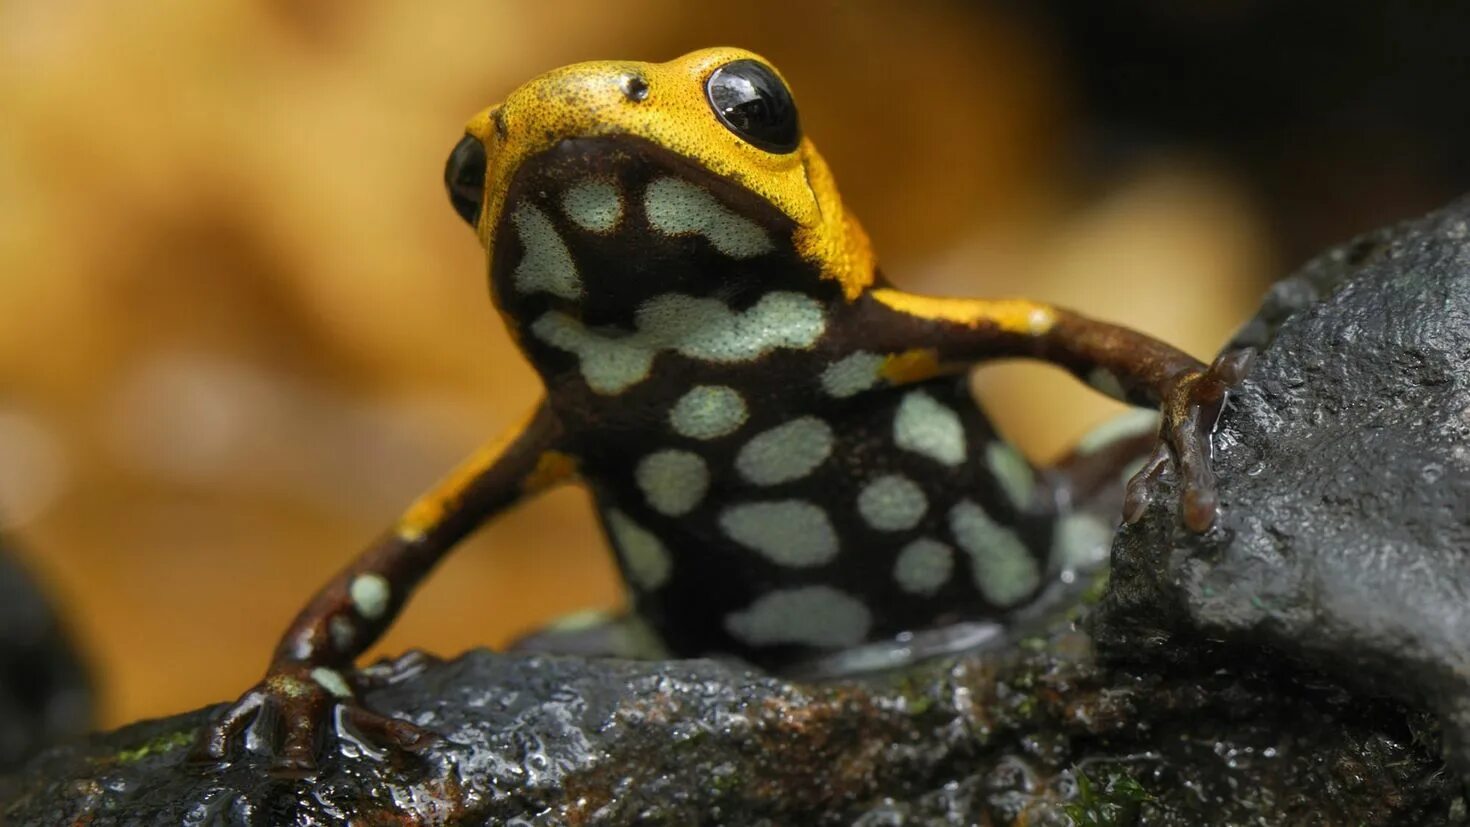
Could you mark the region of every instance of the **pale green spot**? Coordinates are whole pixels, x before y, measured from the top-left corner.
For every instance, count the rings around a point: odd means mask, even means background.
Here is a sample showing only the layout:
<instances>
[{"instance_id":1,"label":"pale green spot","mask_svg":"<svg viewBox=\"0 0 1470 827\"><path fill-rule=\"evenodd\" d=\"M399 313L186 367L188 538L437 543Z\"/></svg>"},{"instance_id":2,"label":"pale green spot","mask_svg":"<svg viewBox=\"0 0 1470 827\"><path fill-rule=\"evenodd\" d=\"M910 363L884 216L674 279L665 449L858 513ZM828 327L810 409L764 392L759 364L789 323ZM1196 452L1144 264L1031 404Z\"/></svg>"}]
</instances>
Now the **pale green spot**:
<instances>
[{"instance_id":1,"label":"pale green spot","mask_svg":"<svg viewBox=\"0 0 1470 827\"><path fill-rule=\"evenodd\" d=\"M578 355L582 375L592 390L603 395L617 394L647 378L657 353L672 350L690 358L719 363L748 362L778 348L806 349L813 345L825 330L825 319L819 302L803 294L779 291L766 294L752 308L738 314L718 300L670 293L653 298L640 307L635 316L635 333L611 337L588 331L578 320L554 310L543 315L530 325L533 335L554 347Z\"/></svg>"},{"instance_id":2,"label":"pale green spot","mask_svg":"<svg viewBox=\"0 0 1470 827\"><path fill-rule=\"evenodd\" d=\"M566 299L576 299L582 294L582 285L570 252L548 217L538 207L524 203L516 209L512 218L524 251L523 256L512 275L513 282L518 290L525 293L546 292Z\"/></svg>"},{"instance_id":3,"label":"pale green spot","mask_svg":"<svg viewBox=\"0 0 1470 827\"><path fill-rule=\"evenodd\" d=\"M553 633L571 633L585 631L605 625L615 621L617 617L613 613L604 609L583 609L555 618L546 626L546 630Z\"/></svg>"},{"instance_id":4,"label":"pale green spot","mask_svg":"<svg viewBox=\"0 0 1470 827\"><path fill-rule=\"evenodd\" d=\"M885 531L899 531L913 528L926 513L928 506L927 498L919 486L907 478L900 475L886 475L874 479L863 488L857 499L857 507L860 515L873 528Z\"/></svg>"},{"instance_id":5,"label":"pale green spot","mask_svg":"<svg viewBox=\"0 0 1470 827\"><path fill-rule=\"evenodd\" d=\"M312 680L335 697L342 698L353 698L353 692L342 676L334 670L324 667L316 667L310 673Z\"/></svg>"},{"instance_id":6,"label":"pale green spot","mask_svg":"<svg viewBox=\"0 0 1470 827\"><path fill-rule=\"evenodd\" d=\"M745 312L735 313L719 300L671 294L655 297L643 305L637 313L638 329L658 346L672 349L688 357L719 363L732 363L750 361L778 348L805 349L813 345L825 330L825 319L820 303L805 294L783 291L774 291L766 294Z\"/></svg>"},{"instance_id":7,"label":"pale green spot","mask_svg":"<svg viewBox=\"0 0 1470 827\"><path fill-rule=\"evenodd\" d=\"M915 390L906 394L900 403L894 421L894 442L901 449L926 456L943 464L953 466L961 464L965 460L966 442L964 430L957 414L950 408L938 402L923 391Z\"/></svg>"},{"instance_id":8,"label":"pale green spot","mask_svg":"<svg viewBox=\"0 0 1470 827\"><path fill-rule=\"evenodd\" d=\"M953 549L944 543L928 538L920 538L904 546L900 551L895 563L893 575L896 581L905 592L918 595L930 595L938 591L950 578L953 568Z\"/></svg>"},{"instance_id":9,"label":"pale green spot","mask_svg":"<svg viewBox=\"0 0 1470 827\"><path fill-rule=\"evenodd\" d=\"M988 602L1003 608L1014 606L1029 597L1040 584L1040 572L1036 562L1025 545L1013 531L998 524L979 506L969 500L954 506L949 515L951 532L960 546L971 557L972 573L977 587Z\"/></svg>"},{"instance_id":10,"label":"pale green spot","mask_svg":"<svg viewBox=\"0 0 1470 827\"><path fill-rule=\"evenodd\" d=\"M1034 471L1028 461L1013 447L1005 442L997 440L987 444L986 455L987 464L999 485L1018 511L1027 511L1032 504L1035 485Z\"/></svg>"},{"instance_id":11,"label":"pale green spot","mask_svg":"<svg viewBox=\"0 0 1470 827\"><path fill-rule=\"evenodd\" d=\"M666 583L672 571L672 561L662 542L651 532L636 523L618 510L609 510L605 518L615 546L621 554L630 582L646 591L655 590Z\"/></svg>"},{"instance_id":12,"label":"pale green spot","mask_svg":"<svg viewBox=\"0 0 1470 827\"><path fill-rule=\"evenodd\" d=\"M604 233L613 229L621 218L623 206L618 191L610 183L595 180L581 182L568 189L562 200L563 211L570 219L582 228L595 233Z\"/></svg>"},{"instance_id":13,"label":"pale green spot","mask_svg":"<svg viewBox=\"0 0 1470 827\"><path fill-rule=\"evenodd\" d=\"M675 403L670 413L670 424L677 433L694 439L709 440L734 432L746 421L748 413L744 400L738 392L731 388L723 386L696 386L687 392Z\"/></svg>"},{"instance_id":14,"label":"pale green spot","mask_svg":"<svg viewBox=\"0 0 1470 827\"><path fill-rule=\"evenodd\" d=\"M758 485L773 485L801 478L811 473L830 456L834 442L833 432L825 422L814 417L803 417L775 427L758 434L742 447L736 458L736 468L746 480Z\"/></svg>"},{"instance_id":15,"label":"pale green spot","mask_svg":"<svg viewBox=\"0 0 1470 827\"><path fill-rule=\"evenodd\" d=\"M794 644L826 648L838 648L856 645L866 639L873 620L869 611L858 599L829 586L809 586L769 593L758 598L746 609L731 613L725 619L725 628L733 636L751 646Z\"/></svg>"},{"instance_id":16,"label":"pale green spot","mask_svg":"<svg viewBox=\"0 0 1470 827\"><path fill-rule=\"evenodd\" d=\"M733 258L743 259L769 252L774 248L765 230L754 222L729 210L705 190L687 181L665 177L650 183L645 194L645 208L649 222L656 230L669 235L699 234L703 236L720 252Z\"/></svg>"},{"instance_id":17,"label":"pale green spot","mask_svg":"<svg viewBox=\"0 0 1470 827\"><path fill-rule=\"evenodd\" d=\"M383 576L375 573L366 573L355 576L349 587L349 596L358 614L369 620L378 620L386 614L391 594L390 584Z\"/></svg>"},{"instance_id":18,"label":"pale green spot","mask_svg":"<svg viewBox=\"0 0 1470 827\"><path fill-rule=\"evenodd\" d=\"M659 513L669 516L681 516L693 510L704 497L709 485L709 474L704 459L690 452L677 450L663 450L646 456L635 469L635 479L650 506Z\"/></svg>"},{"instance_id":19,"label":"pale green spot","mask_svg":"<svg viewBox=\"0 0 1470 827\"><path fill-rule=\"evenodd\" d=\"M795 500L734 505L724 510L719 519L721 527L732 540L760 553L768 559L781 565L796 568L804 568L822 565L834 558L839 550L838 538L825 512L812 503Z\"/></svg>"},{"instance_id":20,"label":"pale green spot","mask_svg":"<svg viewBox=\"0 0 1470 827\"><path fill-rule=\"evenodd\" d=\"M655 354L646 344L631 337L621 339L597 335L586 330L578 320L553 310L540 317L530 326L534 335L556 348L573 353L578 356L583 377L592 391L605 395L617 394L645 379L649 374Z\"/></svg>"},{"instance_id":21,"label":"pale green spot","mask_svg":"<svg viewBox=\"0 0 1470 827\"><path fill-rule=\"evenodd\" d=\"M885 361L884 356L864 351L858 351L830 364L821 375L821 382L824 389L829 395L838 398L848 398L871 388L879 382L881 369Z\"/></svg>"}]
</instances>

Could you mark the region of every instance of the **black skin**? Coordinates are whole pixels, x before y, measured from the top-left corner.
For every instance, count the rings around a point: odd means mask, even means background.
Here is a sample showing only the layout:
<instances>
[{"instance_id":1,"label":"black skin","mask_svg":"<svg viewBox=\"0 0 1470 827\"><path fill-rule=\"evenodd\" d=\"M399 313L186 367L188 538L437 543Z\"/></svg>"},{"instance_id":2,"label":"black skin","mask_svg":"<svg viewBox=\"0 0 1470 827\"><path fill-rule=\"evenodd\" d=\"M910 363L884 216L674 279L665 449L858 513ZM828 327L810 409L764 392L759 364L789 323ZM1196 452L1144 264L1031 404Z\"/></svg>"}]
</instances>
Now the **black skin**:
<instances>
[{"instance_id":1,"label":"black skin","mask_svg":"<svg viewBox=\"0 0 1470 827\"><path fill-rule=\"evenodd\" d=\"M491 271L494 292L525 353L544 379L548 395L499 449L482 453L453 481L418 504L417 531L389 531L326 584L288 627L263 679L201 731L191 754L193 761L215 766L236 759L247 731L259 737L277 775L309 776L339 708L342 722L358 736L399 751L420 751L436 737L421 728L365 710L356 702L351 665L387 628L422 579L466 534L546 485L576 478L591 487L600 504L636 510L638 494L630 481L633 458L670 441L665 415L672 400L694 385L710 382L737 387L751 402L752 417L774 423L815 408L838 425L841 446L830 477L813 477L801 493L822 504L852 475L891 467L917 477L924 470L895 454L881 433L906 385L960 405L964 372L987 359L1026 357L1054 363L1083 378L1101 367L1115 377L1130 402L1162 409L1161 437L1143 469L1127 486L1125 517L1139 518L1158 480L1172 469L1180 476L1181 517L1191 531L1208 531L1218 508L1208 442L1227 392L1248 370L1250 354L1230 354L1207 367L1177 349L1132 331L1053 307L1045 330L1022 331L980 301L964 320L913 312L878 297L884 281L851 299L794 252L794 223L752 193L644 140L616 136L564 141L517 173L506 200L510 204L541 200L549 215L560 187L591 174L613 178L623 192L638 192L657 174L697 181L729 210L754 221L776 242L772 254L740 261L717 255L702 236L660 237L631 211L617 234L597 238L559 226L587 285L578 301L514 291L508 277L522 254L513 232L500 232ZM806 350L778 350L742 365L713 365L661 351L647 380L612 400L589 389L574 357L534 338L525 327L552 309L573 316L590 328L631 330L635 311L652 296L669 293L718 298L736 312L748 308L773 289L798 292L821 301L828 324L820 340ZM675 584L694 583L699 589L635 593L635 608L659 630L676 655L726 650L765 666L787 666L804 654L790 647L751 648L725 634L717 618L780 578L797 578L735 547L713 553L712 513L671 521L645 511L634 514L673 547ZM840 404L805 390L824 365L858 350L879 353L925 352L933 366ZM1005 518L1036 556L1044 555L1057 497L1043 495L1034 509L1018 511L1002 501L978 464L969 460L946 476L923 477L930 498L965 495ZM886 607L872 632L879 636L968 616L1004 614L961 585L951 584L927 601L883 591L871 593L869 605ZM1096 466L1075 460L1042 477L1042 485L1079 489L1096 485ZM850 562L799 574L814 583L829 578L854 591L873 579ZM372 575L388 585L386 604L367 613L353 598L353 583ZM978 407L962 412L969 445L995 438ZM355 697L339 699L313 674L322 668L338 673ZM479 213L465 204L465 178L449 176L456 207L466 219ZM712 443L699 449L724 464L731 458ZM709 497L735 496L720 479ZM836 462L843 456L867 458L855 465ZM860 530L838 520L843 535Z\"/></svg>"}]
</instances>

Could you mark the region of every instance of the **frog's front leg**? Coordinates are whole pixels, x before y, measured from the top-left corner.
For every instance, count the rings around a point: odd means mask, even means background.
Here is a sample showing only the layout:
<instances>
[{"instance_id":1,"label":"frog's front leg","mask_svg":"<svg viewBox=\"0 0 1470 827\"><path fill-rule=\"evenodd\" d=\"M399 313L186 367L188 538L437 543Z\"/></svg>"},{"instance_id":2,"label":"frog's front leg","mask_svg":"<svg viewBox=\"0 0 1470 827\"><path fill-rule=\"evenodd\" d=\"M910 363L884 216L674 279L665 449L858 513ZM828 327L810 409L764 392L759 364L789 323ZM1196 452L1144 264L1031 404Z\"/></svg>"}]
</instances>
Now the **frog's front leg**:
<instances>
[{"instance_id":1,"label":"frog's front leg","mask_svg":"<svg viewBox=\"0 0 1470 827\"><path fill-rule=\"evenodd\" d=\"M1247 351L1228 354L1207 366L1178 349L1140 333L1046 304L1025 300L990 300L926 297L880 287L864 295L854 307L867 349L876 346L893 355L884 378L902 382L996 358L1019 357L1040 359L1068 369L1096 389L1127 403L1161 408L1160 443L1142 471L1129 482L1124 518L1137 519L1147 505L1150 486L1172 458L1181 480L1181 511L1186 526L1197 532L1211 527L1218 507L1215 480L1210 465L1210 436L1228 389L1242 379L1252 355Z\"/></svg>"},{"instance_id":2,"label":"frog's front leg","mask_svg":"<svg viewBox=\"0 0 1470 827\"><path fill-rule=\"evenodd\" d=\"M431 736L409 723L376 714L360 706L345 671L388 628L419 582L451 547L486 520L526 496L572 476L575 462L560 450L561 428L543 401L520 427L478 451L430 493L419 499L403 514L394 530L382 537L322 588L292 623L277 647L265 677L199 732L191 756L195 762L218 763L230 760L252 722L272 757L274 770L288 775L309 772L315 765L316 751L335 716L371 742L410 750L420 746Z\"/></svg>"}]
</instances>

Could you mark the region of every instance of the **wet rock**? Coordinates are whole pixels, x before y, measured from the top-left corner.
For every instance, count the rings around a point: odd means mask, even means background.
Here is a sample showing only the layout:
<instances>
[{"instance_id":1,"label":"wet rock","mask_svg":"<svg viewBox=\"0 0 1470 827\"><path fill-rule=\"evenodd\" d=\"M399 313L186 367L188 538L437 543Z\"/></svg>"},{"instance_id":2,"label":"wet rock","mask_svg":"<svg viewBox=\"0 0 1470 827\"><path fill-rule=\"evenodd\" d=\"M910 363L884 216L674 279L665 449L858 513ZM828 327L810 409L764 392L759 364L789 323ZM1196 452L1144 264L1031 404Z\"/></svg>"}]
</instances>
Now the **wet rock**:
<instances>
[{"instance_id":1,"label":"wet rock","mask_svg":"<svg viewBox=\"0 0 1470 827\"><path fill-rule=\"evenodd\" d=\"M34 582L0 544L0 773L14 768L45 744L87 731L91 725L92 698L85 670L51 609Z\"/></svg>"},{"instance_id":2,"label":"wet rock","mask_svg":"<svg viewBox=\"0 0 1470 827\"><path fill-rule=\"evenodd\" d=\"M312 782L271 779L260 766L243 760L217 775L190 769L181 760L206 711L141 724L47 753L0 786L0 821L12 824L213 824L264 825L342 823L551 825L710 824L926 825L931 824L1126 824L1129 813L1155 824L1446 824L1463 805L1436 755L1434 721L1390 702L1365 701L1330 685L1314 685L1261 671L1158 671L1099 668L1086 635L1068 618L1009 649L859 682L802 686L711 661L637 662L471 652L453 661L374 670L388 684L366 695L371 707L412 719L445 735L421 761L408 764L367 756L359 746L337 744Z\"/></svg>"},{"instance_id":3,"label":"wet rock","mask_svg":"<svg viewBox=\"0 0 1470 827\"><path fill-rule=\"evenodd\" d=\"M1217 527L1202 537L1182 531L1166 496L1115 542L1110 585L982 652L874 677L821 684L786 681L711 661L645 662L472 652L450 662L410 661L373 667L366 704L439 732L445 737L417 761L377 755L348 737L326 745L319 774L309 780L272 778L255 757L206 773L182 762L189 740L210 709L145 723L47 751L0 784L0 824L491 824L1176 825L1445 825L1470 823L1461 774L1445 771L1444 752L1464 758L1470 719L1464 646L1470 627L1470 391L1470 205L1469 201L1330 253L1277 287L1239 340L1263 348L1254 373L1227 409L1216 441L1224 507Z\"/></svg>"},{"instance_id":4,"label":"wet rock","mask_svg":"<svg viewBox=\"0 0 1470 827\"><path fill-rule=\"evenodd\" d=\"M1156 502L1144 522L1122 532L1113 549L1113 580L1099 634L1104 653L1118 659L1194 659L1211 650L1220 660L1289 663L1329 675L1360 692L1386 695L1439 712L1460 770L1470 773L1470 479L1470 200L1462 200L1430 216L1376 233L1328 253L1273 289L1257 318L1243 328L1236 343L1262 348L1251 376L1225 411L1214 443L1224 508L1216 528L1202 537L1179 531L1167 502Z\"/></svg>"}]
</instances>

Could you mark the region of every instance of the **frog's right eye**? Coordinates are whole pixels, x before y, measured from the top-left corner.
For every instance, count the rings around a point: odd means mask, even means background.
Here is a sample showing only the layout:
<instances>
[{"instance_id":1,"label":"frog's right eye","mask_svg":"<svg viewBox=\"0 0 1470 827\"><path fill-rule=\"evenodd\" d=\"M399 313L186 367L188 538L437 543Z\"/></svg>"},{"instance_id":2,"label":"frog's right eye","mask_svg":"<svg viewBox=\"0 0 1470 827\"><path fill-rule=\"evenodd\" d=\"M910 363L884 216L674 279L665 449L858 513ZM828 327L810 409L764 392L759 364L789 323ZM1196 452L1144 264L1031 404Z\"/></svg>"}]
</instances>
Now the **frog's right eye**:
<instances>
[{"instance_id":1,"label":"frog's right eye","mask_svg":"<svg viewBox=\"0 0 1470 827\"><path fill-rule=\"evenodd\" d=\"M712 73L706 83L705 95L717 117L730 131L755 147L768 152L782 154L791 152L800 145L801 135L796 108L789 90L771 68L755 60L739 59L721 66Z\"/></svg>"},{"instance_id":2,"label":"frog's right eye","mask_svg":"<svg viewBox=\"0 0 1470 827\"><path fill-rule=\"evenodd\" d=\"M487 162L485 149L479 140L471 135L466 135L456 144L449 157L445 168L444 179L451 203L458 214L473 228L477 225L483 199Z\"/></svg>"}]
</instances>

